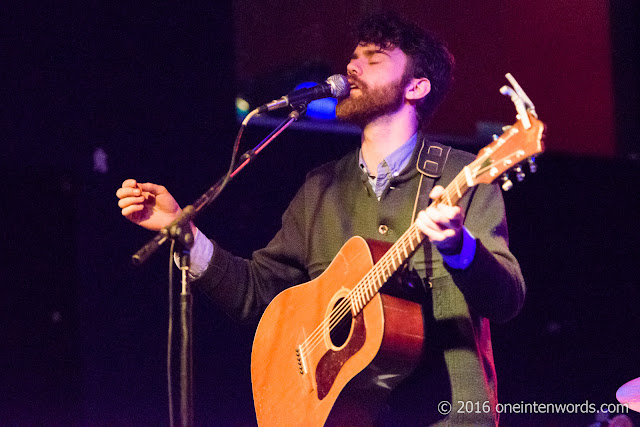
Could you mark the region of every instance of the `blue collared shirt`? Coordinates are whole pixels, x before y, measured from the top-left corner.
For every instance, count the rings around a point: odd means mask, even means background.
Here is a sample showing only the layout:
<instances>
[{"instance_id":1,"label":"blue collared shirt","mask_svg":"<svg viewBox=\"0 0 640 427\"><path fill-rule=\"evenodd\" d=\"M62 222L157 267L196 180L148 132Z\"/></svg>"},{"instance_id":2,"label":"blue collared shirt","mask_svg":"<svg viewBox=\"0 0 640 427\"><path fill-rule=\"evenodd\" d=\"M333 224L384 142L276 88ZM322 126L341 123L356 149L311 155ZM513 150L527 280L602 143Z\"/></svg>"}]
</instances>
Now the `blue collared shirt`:
<instances>
[{"instance_id":1,"label":"blue collared shirt","mask_svg":"<svg viewBox=\"0 0 640 427\"><path fill-rule=\"evenodd\" d=\"M397 177L403 169L407 166L415 147L417 140L417 132L400 147L383 159L377 167L377 172L374 176L366 165L362 155L362 149L359 153L359 166L368 176L369 182L378 199L379 200L386 187L387 187L392 177Z\"/></svg>"}]
</instances>

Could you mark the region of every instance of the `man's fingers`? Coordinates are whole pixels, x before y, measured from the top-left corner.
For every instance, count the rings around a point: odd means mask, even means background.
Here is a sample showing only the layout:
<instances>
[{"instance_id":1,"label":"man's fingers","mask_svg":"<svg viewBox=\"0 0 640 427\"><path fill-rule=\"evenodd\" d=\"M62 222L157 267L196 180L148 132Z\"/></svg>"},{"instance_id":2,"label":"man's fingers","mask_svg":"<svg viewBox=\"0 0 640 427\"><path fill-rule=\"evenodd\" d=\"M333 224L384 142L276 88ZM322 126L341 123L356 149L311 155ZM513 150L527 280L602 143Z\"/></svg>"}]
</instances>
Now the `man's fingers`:
<instances>
[{"instance_id":1,"label":"man's fingers","mask_svg":"<svg viewBox=\"0 0 640 427\"><path fill-rule=\"evenodd\" d=\"M433 221L433 220L425 211L421 211L417 219L417 225L426 236L431 240L441 240L445 237L439 225Z\"/></svg>"},{"instance_id":2,"label":"man's fingers","mask_svg":"<svg viewBox=\"0 0 640 427\"><path fill-rule=\"evenodd\" d=\"M138 196L140 197L127 197L123 198L118 201L118 206L121 208L125 208L132 205L140 205L142 208L143 206L142 204L145 200L143 196Z\"/></svg>"},{"instance_id":3,"label":"man's fingers","mask_svg":"<svg viewBox=\"0 0 640 427\"><path fill-rule=\"evenodd\" d=\"M447 230L443 230L442 233L447 238L455 236L456 232L455 230L451 229L445 229Z\"/></svg>"},{"instance_id":4,"label":"man's fingers","mask_svg":"<svg viewBox=\"0 0 640 427\"><path fill-rule=\"evenodd\" d=\"M459 211L448 209L444 206L442 207L431 207L427 208L426 212L427 216L431 218L436 225L440 228L448 228L457 226L460 222Z\"/></svg>"},{"instance_id":5,"label":"man's fingers","mask_svg":"<svg viewBox=\"0 0 640 427\"><path fill-rule=\"evenodd\" d=\"M431 206L426 209L426 214L431 220L437 224L438 223L446 222L448 219L442 215L438 208Z\"/></svg>"},{"instance_id":6,"label":"man's fingers","mask_svg":"<svg viewBox=\"0 0 640 427\"><path fill-rule=\"evenodd\" d=\"M438 242L443 241L446 237L446 236L442 231L426 226L423 224L418 223L418 226L425 236L432 242Z\"/></svg>"},{"instance_id":7,"label":"man's fingers","mask_svg":"<svg viewBox=\"0 0 640 427\"><path fill-rule=\"evenodd\" d=\"M129 179L124 181L121 188L117 190L116 194L118 198L137 196L141 195L143 191L150 193L154 195L165 193L167 192L166 187L152 183L139 183L133 179Z\"/></svg>"},{"instance_id":8,"label":"man's fingers","mask_svg":"<svg viewBox=\"0 0 640 427\"><path fill-rule=\"evenodd\" d=\"M141 195L142 190L138 189L140 188L123 187L123 188L118 189L116 193L116 196L121 199L128 197L136 197Z\"/></svg>"},{"instance_id":9,"label":"man's fingers","mask_svg":"<svg viewBox=\"0 0 640 427\"><path fill-rule=\"evenodd\" d=\"M138 183L137 187L144 191L151 193L155 195L167 192L166 188L163 186L152 183L146 182L148 183Z\"/></svg>"},{"instance_id":10,"label":"man's fingers","mask_svg":"<svg viewBox=\"0 0 640 427\"><path fill-rule=\"evenodd\" d=\"M127 179L122 183L122 187L125 188L133 188L137 186L137 181L134 179Z\"/></svg>"},{"instance_id":11,"label":"man's fingers","mask_svg":"<svg viewBox=\"0 0 640 427\"><path fill-rule=\"evenodd\" d=\"M442 204L432 205L419 213L416 222L418 227L430 241L434 243L439 250L454 250L457 245L464 220L464 216L460 208L456 206L451 206ZM430 197L437 198L442 194L442 187L436 189L434 186L434 191L430 192Z\"/></svg>"},{"instance_id":12,"label":"man's fingers","mask_svg":"<svg viewBox=\"0 0 640 427\"><path fill-rule=\"evenodd\" d=\"M444 191L444 187L440 186L441 185L437 185L435 186L434 186L430 193L429 197L432 199L436 199L442 195Z\"/></svg>"},{"instance_id":13,"label":"man's fingers","mask_svg":"<svg viewBox=\"0 0 640 427\"><path fill-rule=\"evenodd\" d=\"M432 207L436 210L444 217L448 219L454 218L456 216L460 214L461 210L459 206L451 206L444 204L438 204L436 207Z\"/></svg>"},{"instance_id":14,"label":"man's fingers","mask_svg":"<svg viewBox=\"0 0 640 427\"><path fill-rule=\"evenodd\" d=\"M126 217L130 216L132 214L140 211L144 209L144 206L140 204L133 204L122 209L122 215Z\"/></svg>"},{"instance_id":15,"label":"man's fingers","mask_svg":"<svg viewBox=\"0 0 640 427\"><path fill-rule=\"evenodd\" d=\"M452 228L450 227L458 228L462 226L463 219L462 221L461 211L459 207L452 207L444 205L438 205L437 207L433 206L428 207L426 210L427 215L441 228Z\"/></svg>"},{"instance_id":16,"label":"man's fingers","mask_svg":"<svg viewBox=\"0 0 640 427\"><path fill-rule=\"evenodd\" d=\"M447 216L450 218L454 218L460 216L461 212L461 208L458 206L444 206L446 211L447 211Z\"/></svg>"}]
</instances>

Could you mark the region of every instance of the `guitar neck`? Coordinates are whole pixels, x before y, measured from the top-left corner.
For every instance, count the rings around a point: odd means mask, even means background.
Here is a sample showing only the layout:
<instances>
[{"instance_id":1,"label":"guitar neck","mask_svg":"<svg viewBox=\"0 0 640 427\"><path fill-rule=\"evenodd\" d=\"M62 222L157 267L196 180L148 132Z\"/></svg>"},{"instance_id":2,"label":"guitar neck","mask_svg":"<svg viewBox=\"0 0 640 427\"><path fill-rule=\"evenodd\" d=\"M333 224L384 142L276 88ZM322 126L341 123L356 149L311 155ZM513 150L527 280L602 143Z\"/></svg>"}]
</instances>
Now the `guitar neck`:
<instances>
[{"instance_id":1,"label":"guitar neck","mask_svg":"<svg viewBox=\"0 0 640 427\"><path fill-rule=\"evenodd\" d=\"M529 157L537 155L543 151L542 138L544 126L533 113L527 112L528 123L525 125L521 119L510 127L490 144L482 149L474 161L467 165L462 170L445 189L442 195L431 203L436 205L442 203L452 206L457 205L459 201L470 188L480 183L489 184L493 182L502 174L517 166ZM348 297L351 303L351 309L353 316L357 315L389 279L415 251L420 245L425 237L414 222L409 228L351 291ZM517 173L524 175L521 170ZM534 161L530 158L530 165Z\"/></svg>"},{"instance_id":2,"label":"guitar neck","mask_svg":"<svg viewBox=\"0 0 640 427\"><path fill-rule=\"evenodd\" d=\"M352 314L357 315L372 298L378 293L380 289L414 252L420 245L425 237L414 222L407 230L389 249L362 280L352 290L349 296ZM432 205L443 203L454 207L470 187L471 180L467 179L470 173L469 166L463 169L447 187L439 198L433 201Z\"/></svg>"}]
</instances>

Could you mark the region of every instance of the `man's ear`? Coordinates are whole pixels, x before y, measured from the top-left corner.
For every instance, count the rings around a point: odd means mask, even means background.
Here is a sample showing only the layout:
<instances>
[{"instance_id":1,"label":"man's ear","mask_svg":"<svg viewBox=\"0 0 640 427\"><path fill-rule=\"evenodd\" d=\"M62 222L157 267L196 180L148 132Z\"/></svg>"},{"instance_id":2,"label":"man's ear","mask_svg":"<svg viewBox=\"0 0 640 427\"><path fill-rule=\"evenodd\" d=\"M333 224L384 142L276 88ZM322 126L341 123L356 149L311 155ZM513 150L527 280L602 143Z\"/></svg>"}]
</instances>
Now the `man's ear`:
<instances>
[{"instance_id":1,"label":"man's ear","mask_svg":"<svg viewBox=\"0 0 640 427\"><path fill-rule=\"evenodd\" d=\"M405 96L407 100L412 100L417 101L425 97L431 90L431 85L429 79L424 77L422 78L413 78L408 84L405 92Z\"/></svg>"}]
</instances>

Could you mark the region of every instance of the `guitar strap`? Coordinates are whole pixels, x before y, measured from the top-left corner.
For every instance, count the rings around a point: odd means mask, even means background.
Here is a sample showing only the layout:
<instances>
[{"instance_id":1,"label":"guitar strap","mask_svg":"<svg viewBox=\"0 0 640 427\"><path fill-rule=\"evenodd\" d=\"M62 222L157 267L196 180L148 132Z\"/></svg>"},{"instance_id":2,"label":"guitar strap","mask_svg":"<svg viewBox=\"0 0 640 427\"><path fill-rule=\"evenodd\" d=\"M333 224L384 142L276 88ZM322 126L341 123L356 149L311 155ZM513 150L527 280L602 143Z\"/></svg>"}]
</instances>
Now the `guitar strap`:
<instances>
[{"instance_id":1,"label":"guitar strap","mask_svg":"<svg viewBox=\"0 0 640 427\"><path fill-rule=\"evenodd\" d=\"M428 207L428 196L436 180L441 176L449 154L451 147L434 142L427 141L426 137L423 136L420 150L417 161L416 167L420 174L420 180L415 200L411 223L415 221L417 213L417 209L418 205ZM425 188L425 192L421 192L424 176L431 178L430 183L430 188ZM427 200L423 200L426 196Z\"/></svg>"},{"instance_id":2,"label":"guitar strap","mask_svg":"<svg viewBox=\"0 0 640 427\"><path fill-rule=\"evenodd\" d=\"M415 198L413 211L411 221L411 225L415 221L419 206L421 210L428 206L430 201L429 195L435 183L441 176L450 152L451 147L435 142L428 141L426 137L422 137L421 146L417 161L416 167L420 174L418 187ZM430 249L430 245L422 245L424 250L425 260L431 258ZM408 266L409 270L413 270L413 265L414 257L411 257L408 262ZM424 182L425 175L428 179ZM430 272L426 273L430 276Z\"/></svg>"}]
</instances>

